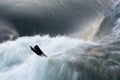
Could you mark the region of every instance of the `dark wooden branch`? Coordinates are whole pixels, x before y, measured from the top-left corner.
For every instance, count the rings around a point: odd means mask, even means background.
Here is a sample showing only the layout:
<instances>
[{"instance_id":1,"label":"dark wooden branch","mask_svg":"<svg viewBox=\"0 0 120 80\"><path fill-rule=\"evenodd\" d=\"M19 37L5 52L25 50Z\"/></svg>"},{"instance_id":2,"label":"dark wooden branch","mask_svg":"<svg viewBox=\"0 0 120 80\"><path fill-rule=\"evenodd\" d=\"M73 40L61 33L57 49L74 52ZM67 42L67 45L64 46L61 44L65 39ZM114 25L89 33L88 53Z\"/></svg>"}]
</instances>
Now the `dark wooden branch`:
<instances>
[{"instance_id":1,"label":"dark wooden branch","mask_svg":"<svg viewBox=\"0 0 120 80\"><path fill-rule=\"evenodd\" d=\"M39 47L38 45L34 45L36 46L34 48L30 46L31 50L35 53L40 56L44 56L47 57L42 51Z\"/></svg>"}]
</instances>

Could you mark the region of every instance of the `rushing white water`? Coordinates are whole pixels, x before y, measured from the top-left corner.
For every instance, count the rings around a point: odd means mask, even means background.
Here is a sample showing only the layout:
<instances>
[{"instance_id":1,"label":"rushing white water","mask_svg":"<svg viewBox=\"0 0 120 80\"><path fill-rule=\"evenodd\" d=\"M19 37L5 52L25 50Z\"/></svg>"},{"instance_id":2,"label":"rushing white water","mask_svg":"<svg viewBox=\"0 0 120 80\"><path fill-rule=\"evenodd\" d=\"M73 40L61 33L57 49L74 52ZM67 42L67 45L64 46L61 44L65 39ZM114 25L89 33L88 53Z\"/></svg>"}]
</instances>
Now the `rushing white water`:
<instances>
[{"instance_id":1,"label":"rushing white water","mask_svg":"<svg viewBox=\"0 0 120 80\"><path fill-rule=\"evenodd\" d=\"M9 41L4 43L0 45L0 79L5 80L97 80L95 79L102 80L107 80L105 79L113 80L114 78L118 79L116 74L110 73L109 72L111 71L115 73L115 69L116 70L120 68L120 64L117 59L112 60L112 58L108 58L104 59L105 58L107 47L106 48L99 44L88 41L81 40L75 39L71 39L67 37L62 37L58 36L58 37L51 38L48 36L35 36L33 37L24 37L20 38L15 41ZM40 46L40 47L43 51L48 57L41 57L35 54L30 50L29 46L33 46L36 45L36 44ZM103 51L100 51L100 49L103 49ZM118 57L120 56L118 55L117 55ZM104 72L104 74L101 73ZM109 64L109 68L108 66Z\"/></svg>"},{"instance_id":2,"label":"rushing white water","mask_svg":"<svg viewBox=\"0 0 120 80\"><path fill-rule=\"evenodd\" d=\"M20 38L15 41L11 42L7 42L0 45L0 79L5 80L76 80L76 79L78 76L77 69L73 67L73 70L72 67L76 65L70 65L73 63L78 59L74 57L76 56L74 55L80 55L84 53L84 49L85 49L90 45L95 43L88 43L82 40L76 40L65 37L59 37L51 38L47 36L42 37L38 36L34 36L36 37L26 37ZM36 55L30 50L29 46L32 45L32 46L36 45L37 43L43 51L48 57L41 57Z\"/></svg>"}]
</instances>

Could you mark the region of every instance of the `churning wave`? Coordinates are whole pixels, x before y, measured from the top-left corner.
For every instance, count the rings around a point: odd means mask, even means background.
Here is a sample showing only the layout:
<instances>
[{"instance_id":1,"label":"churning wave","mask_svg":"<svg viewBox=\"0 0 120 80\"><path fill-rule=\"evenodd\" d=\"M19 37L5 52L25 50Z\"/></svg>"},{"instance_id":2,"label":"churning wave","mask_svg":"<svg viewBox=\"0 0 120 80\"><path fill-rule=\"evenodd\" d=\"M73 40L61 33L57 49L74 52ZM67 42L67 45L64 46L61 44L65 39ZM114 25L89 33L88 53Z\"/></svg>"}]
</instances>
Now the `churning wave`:
<instances>
[{"instance_id":1,"label":"churning wave","mask_svg":"<svg viewBox=\"0 0 120 80\"><path fill-rule=\"evenodd\" d=\"M84 68L82 64L82 63L79 64L80 61L84 62L80 59L83 58L83 60L85 59L81 56L77 56L80 55L84 55L86 49L91 45L98 45L90 42L88 43L82 40L79 40L71 39L67 37L57 37L51 38L48 36L40 37L42 36L35 36L33 37L26 37L20 38L15 41L9 41L0 45L0 67L0 78L3 80L75 80L79 78L77 77L80 77L79 73L81 72L79 68L80 68L81 65L81 69ZM40 57L36 55L31 51L29 47L30 45L35 46L33 45L38 44L40 47L48 57L49 58ZM85 73L87 73L86 71Z\"/></svg>"},{"instance_id":2,"label":"churning wave","mask_svg":"<svg viewBox=\"0 0 120 80\"><path fill-rule=\"evenodd\" d=\"M114 10L110 11L110 13L117 13L115 14L109 15L105 18L100 26L100 28L96 34L95 38L98 37L99 42L87 41L80 39L75 39L64 36L49 37L48 35L44 36L42 36L36 35L38 36L21 37L14 41L8 41L0 44L0 79L3 80L120 80L120 75L119 77L120 71L120 35L119 37L120 31L120 23L119 12L115 12L120 8L118 8L119 2L112 7L113 8L114 6ZM31 51L29 46L33 46L35 45L37 44L48 57L41 57L36 55ZM101 26L105 26L106 27L102 27L110 34L103 33L105 32L101 30L102 34L100 34ZM108 25L107 22L112 24ZM105 29L109 26L108 30ZM114 16L115 19L113 19ZM113 20L111 20L112 17Z\"/></svg>"},{"instance_id":3,"label":"churning wave","mask_svg":"<svg viewBox=\"0 0 120 80\"><path fill-rule=\"evenodd\" d=\"M119 45L116 44L120 42L119 41L108 43L110 44L102 44L89 41L80 40L76 39L73 39L63 36L54 37L52 38L48 36L34 36L32 37L24 37L20 38L15 41L9 41L4 43L0 45L0 79L5 80L97 80L119 80L120 78L119 76L120 72L120 50ZM48 57L42 57L38 56L31 51L29 46L35 46L33 45L38 44L43 51Z\"/></svg>"}]
</instances>

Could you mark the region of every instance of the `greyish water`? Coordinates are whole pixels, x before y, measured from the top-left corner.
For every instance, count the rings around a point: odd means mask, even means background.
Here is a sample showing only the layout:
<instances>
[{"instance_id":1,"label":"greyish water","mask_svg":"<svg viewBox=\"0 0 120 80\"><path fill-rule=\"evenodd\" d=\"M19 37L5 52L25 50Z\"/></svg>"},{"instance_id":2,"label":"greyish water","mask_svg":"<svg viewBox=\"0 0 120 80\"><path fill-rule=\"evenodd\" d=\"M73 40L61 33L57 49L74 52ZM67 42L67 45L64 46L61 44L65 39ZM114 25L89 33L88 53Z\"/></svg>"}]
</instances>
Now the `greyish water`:
<instances>
[{"instance_id":1,"label":"greyish water","mask_svg":"<svg viewBox=\"0 0 120 80\"><path fill-rule=\"evenodd\" d=\"M85 40L81 39L77 39L64 36L49 37L48 35L42 36L38 35L34 36L19 37L19 38L13 41L8 41L0 44L0 80L120 80L120 75L119 77L120 71L120 20L119 16L120 12L120 5L119 1L106 10L105 14L106 14L101 24L99 23L100 24L98 28L94 28L95 30L96 31L91 40L89 39ZM5 7L5 12L3 9L3 17L1 17L1 20L4 20L6 23L1 22L1 24L6 26L10 23L9 27L10 26L14 25L14 29L13 30L14 34L19 35L16 30L20 31L19 30L15 25L16 25L14 21L16 17L12 18L10 16L14 14L18 14L18 13L22 15L24 13L21 13L23 9L23 7L27 8L29 6L23 5L25 6L18 5L21 1L17 0L8 0L6 1L0 1L4 3L4 5L0 5ZM41 57L36 55L30 50L29 46L33 46L35 45L38 44L43 51L48 57ZM19 12L14 13L14 10L16 11L16 7L13 9L14 6L20 7L21 8L17 11ZM28 23L19 23L19 25L26 25L30 22L28 20ZM6 13L6 11L10 11L8 10L13 11L13 13ZM13 3L19 3L15 5L9 4L10 2ZM25 4L29 2L29 0L25 0ZM53 6L53 5L47 4L45 5L48 6ZM44 0L45 3L49 1L48 0ZM52 4L55 0L51 0ZM44 20L44 17L39 19ZM33 5L29 3L30 7ZM36 5L38 2L35 0ZM39 0L42 1L39 3L44 2L42 0ZM63 0L59 0L63 2L65 1ZM69 0L73 3L75 2L73 1ZM74 0L78 2L80 1L78 0ZM80 6L75 7L78 9L79 7ZM3 7L0 7L1 11ZM20 32L21 34L22 32L22 28ZM54 5L56 5L56 1ZM34 15L32 14L30 13L30 15ZM29 19L29 16L28 18L25 19ZM21 20L20 18L18 21ZM63 3L60 4L63 5ZM50 8L53 9L53 7ZM60 15L62 15L61 12ZM7 15L10 14L9 16ZM9 19L7 18L10 17Z\"/></svg>"}]
</instances>

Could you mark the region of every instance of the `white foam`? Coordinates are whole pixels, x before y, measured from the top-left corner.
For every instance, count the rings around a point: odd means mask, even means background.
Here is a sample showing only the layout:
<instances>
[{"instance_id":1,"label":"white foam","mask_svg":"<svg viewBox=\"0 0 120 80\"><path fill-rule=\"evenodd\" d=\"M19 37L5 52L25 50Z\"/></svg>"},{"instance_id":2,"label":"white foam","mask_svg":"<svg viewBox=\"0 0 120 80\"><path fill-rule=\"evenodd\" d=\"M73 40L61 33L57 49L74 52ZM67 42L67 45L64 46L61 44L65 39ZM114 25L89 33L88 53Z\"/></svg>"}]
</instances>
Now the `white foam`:
<instances>
[{"instance_id":1,"label":"white foam","mask_svg":"<svg viewBox=\"0 0 120 80\"><path fill-rule=\"evenodd\" d=\"M91 42L87 42L83 40L73 39L71 39L67 37L59 37L61 36L51 38L48 36L34 36L32 37L22 37L18 39L15 41L10 41L0 44L0 79L5 80L49 80L76 80L77 76L77 72L75 68L71 69L69 65L67 65L67 62L76 60L74 56L71 55L77 54L78 55L83 54L85 49L90 45L96 45L96 44ZM29 46L33 46L37 44L38 45L48 57L47 58L38 56L31 51Z\"/></svg>"}]
</instances>

